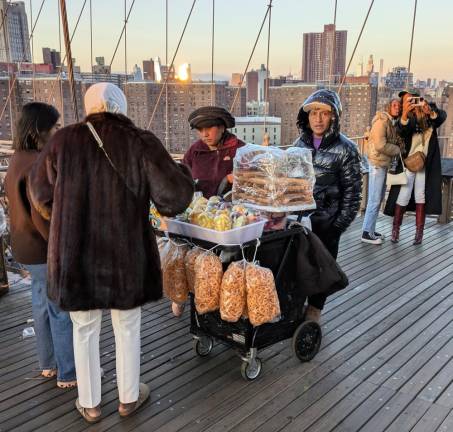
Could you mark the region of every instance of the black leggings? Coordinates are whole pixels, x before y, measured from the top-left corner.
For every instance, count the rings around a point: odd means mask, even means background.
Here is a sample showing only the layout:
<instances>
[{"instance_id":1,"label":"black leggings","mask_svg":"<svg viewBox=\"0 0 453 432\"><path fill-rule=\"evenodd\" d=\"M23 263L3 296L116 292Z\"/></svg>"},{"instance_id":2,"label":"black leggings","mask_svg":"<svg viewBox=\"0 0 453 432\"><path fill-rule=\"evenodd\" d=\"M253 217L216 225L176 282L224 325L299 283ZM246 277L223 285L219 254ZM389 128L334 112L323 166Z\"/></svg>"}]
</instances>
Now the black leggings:
<instances>
[{"instance_id":1,"label":"black leggings","mask_svg":"<svg viewBox=\"0 0 453 432\"><path fill-rule=\"evenodd\" d=\"M332 256L337 260L338 251L339 247L340 235L336 236L324 237L322 235L315 232L323 243ZM322 310L327 298L327 294L318 294L308 297L308 304L317 308L318 309Z\"/></svg>"}]
</instances>

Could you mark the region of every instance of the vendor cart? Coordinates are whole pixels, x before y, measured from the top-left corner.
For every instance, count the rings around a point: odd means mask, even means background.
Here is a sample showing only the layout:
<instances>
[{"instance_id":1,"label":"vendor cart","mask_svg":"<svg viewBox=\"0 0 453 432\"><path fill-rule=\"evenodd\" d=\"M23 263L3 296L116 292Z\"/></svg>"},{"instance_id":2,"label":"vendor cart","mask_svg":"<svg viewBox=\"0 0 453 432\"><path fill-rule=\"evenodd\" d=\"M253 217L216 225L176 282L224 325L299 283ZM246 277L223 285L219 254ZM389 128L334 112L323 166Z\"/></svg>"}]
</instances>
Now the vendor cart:
<instances>
[{"instance_id":1,"label":"vendor cart","mask_svg":"<svg viewBox=\"0 0 453 432\"><path fill-rule=\"evenodd\" d=\"M305 228L298 224L293 223L286 230L264 233L260 239L254 240L239 246L217 246L214 250L220 255L225 269L230 262L240 260L244 257L251 262L254 258L263 267L269 268L273 272L280 304L281 314L280 318L274 322L264 324L256 327L252 326L248 319L242 318L234 323L222 321L219 311L202 314L197 313L193 295L190 296L190 314L191 318L190 331L193 336L195 353L202 357L209 355L216 341L226 344L236 350L242 359L241 374L247 380L254 380L259 376L262 369L262 364L257 352L266 347L287 339L292 338L292 347L296 356L303 362L310 361L318 353L322 336L320 327L316 322L304 321L304 305L306 298L297 284L296 272L304 270L297 268L297 254L298 236L305 234ZM209 249L216 245L191 238L185 238L196 245Z\"/></svg>"}]
</instances>

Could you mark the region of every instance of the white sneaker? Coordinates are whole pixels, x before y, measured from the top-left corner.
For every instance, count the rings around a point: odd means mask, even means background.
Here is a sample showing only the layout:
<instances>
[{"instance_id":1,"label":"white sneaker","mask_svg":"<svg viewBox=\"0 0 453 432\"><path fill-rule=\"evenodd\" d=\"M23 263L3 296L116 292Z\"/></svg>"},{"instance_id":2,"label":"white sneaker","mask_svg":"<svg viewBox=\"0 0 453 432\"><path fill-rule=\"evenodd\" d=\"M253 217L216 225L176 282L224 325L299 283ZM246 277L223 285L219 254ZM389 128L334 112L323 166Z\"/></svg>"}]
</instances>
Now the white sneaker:
<instances>
[{"instance_id":1,"label":"white sneaker","mask_svg":"<svg viewBox=\"0 0 453 432\"><path fill-rule=\"evenodd\" d=\"M371 234L367 232L363 232L361 239L361 241L366 243L378 245L383 243L383 239L379 237L376 237L373 232L373 234Z\"/></svg>"}]
</instances>

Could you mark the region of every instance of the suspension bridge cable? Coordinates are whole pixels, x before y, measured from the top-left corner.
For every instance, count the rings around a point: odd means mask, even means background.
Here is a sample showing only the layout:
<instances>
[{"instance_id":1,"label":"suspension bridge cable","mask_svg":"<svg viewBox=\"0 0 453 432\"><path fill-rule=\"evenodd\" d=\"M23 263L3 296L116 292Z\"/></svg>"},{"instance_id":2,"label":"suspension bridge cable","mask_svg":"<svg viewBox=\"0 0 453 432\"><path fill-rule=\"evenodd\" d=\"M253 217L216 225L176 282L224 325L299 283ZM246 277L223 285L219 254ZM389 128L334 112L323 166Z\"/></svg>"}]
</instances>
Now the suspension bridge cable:
<instances>
[{"instance_id":1,"label":"suspension bridge cable","mask_svg":"<svg viewBox=\"0 0 453 432\"><path fill-rule=\"evenodd\" d=\"M168 151L169 147L169 109L168 90L168 86L166 83L165 88L165 147ZM167 77L170 72L168 68L168 55L169 27L169 23L168 16L169 18L168 7L168 0L165 0L165 22L166 20L165 27L165 63L167 70Z\"/></svg>"},{"instance_id":2,"label":"suspension bridge cable","mask_svg":"<svg viewBox=\"0 0 453 432\"><path fill-rule=\"evenodd\" d=\"M61 16L60 3L61 2L57 1L58 7L58 20L59 42L60 64L60 68L59 73L57 77L57 79L59 83L60 97L61 105L61 116L63 120L63 126L64 124L65 115L64 117L63 89L63 83L60 77L64 64L64 59L62 63L61 57L62 49L61 27ZM51 90L51 94L53 93ZM52 84L53 86L53 81Z\"/></svg>"},{"instance_id":3,"label":"suspension bridge cable","mask_svg":"<svg viewBox=\"0 0 453 432\"><path fill-rule=\"evenodd\" d=\"M10 86L9 92L6 99L2 109L0 113L0 123L3 118L7 106L10 101L14 86L17 80L17 74L15 74L12 82ZM30 34L28 42L30 43L31 37L33 37L34 31L37 23L40 17L44 4L46 0L42 0L35 22L32 28L31 34Z\"/></svg>"},{"instance_id":4,"label":"suspension bridge cable","mask_svg":"<svg viewBox=\"0 0 453 432\"><path fill-rule=\"evenodd\" d=\"M124 55L125 75L125 86L124 86L126 97L127 95L127 86L128 78L127 76L128 72L127 51L127 0L124 0Z\"/></svg>"},{"instance_id":5,"label":"suspension bridge cable","mask_svg":"<svg viewBox=\"0 0 453 432\"><path fill-rule=\"evenodd\" d=\"M335 71L336 53L335 55L336 45L336 27L337 7L337 0L335 0L334 13L334 18L333 23L334 27L334 31L332 47L330 62L331 60L329 75L329 88L330 90L331 81L334 75Z\"/></svg>"},{"instance_id":6,"label":"suspension bridge cable","mask_svg":"<svg viewBox=\"0 0 453 432\"><path fill-rule=\"evenodd\" d=\"M410 47L409 57L408 66L408 71L406 83L406 87L408 90L409 84L409 79L411 67L412 52L414 35L415 29L415 24L417 8L417 0L415 0L414 9L413 19L411 36Z\"/></svg>"},{"instance_id":7,"label":"suspension bridge cable","mask_svg":"<svg viewBox=\"0 0 453 432\"><path fill-rule=\"evenodd\" d=\"M338 90L338 94L340 95L347 75L352 62L357 48L361 38L364 29L366 24L372 8L375 0L371 0L371 2L367 13L360 32L358 37L346 70L343 76Z\"/></svg>"},{"instance_id":8,"label":"suspension bridge cable","mask_svg":"<svg viewBox=\"0 0 453 432\"><path fill-rule=\"evenodd\" d=\"M132 10L135 3L135 0L133 0L130 7L126 17L125 22L122 28L122 30L119 37L111 60L109 64L110 66L111 67L116 55L118 49L122 39L123 35L125 31L125 28L130 16Z\"/></svg>"},{"instance_id":9,"label":"suspension bridge cable","mask_svg":"<svg viewBox=\"0 0 453 432\"><path fill-rule=\"evenodd\" d=\"M170 69L167 65L167 73L165 81L162 87L155 105L150 119L147 128L149 130L153 120L163 93L164 89L168 84L169 76L170 76L169 72L173 67L175 59L180 47L183 38L195 5L197 0L193 0L193 2L187 18L181 35L179 40L171 62Z\"/></svg>"},{"instance_id":10,"label":"suspension bridge cable","mask_svg":"<svg viewBox=\"0 0 453 432\"><path fill-rule=\"evenodd\" d=\"M212 0L212 21L211 42L211 105L215 107L215 94L214 73L214 49L215 27L215 0Z\"/></svg>"},{"instance_id":11,"label":"suspension bridge cable","mask_svg":"<svg viewBox=\"0 0 453 432\"><path fill-rule=\"evenodd\" d=\"M232 104L230 108L230 112L232 112L236 103L237 100L244 81L252 58L257 44L259 39L265 23L267 19L270 9L269 4L262 22L251 53L246 66L234 98Z\"/></svg>"},{"instance_id":12,"label":"suspension bridge cable","mask_svg":"<svg viewBox=\"0 0 453 432\"><path fill-rule=\"evenodd\" d=\"M265 105L264 108L264 129L263 138L267 139L267 145L269 142L269 135L266 136L266 127L268 111L269 97L269 81L270 77L269 70L270 45L271 35L271 26L272 0L270 0L268 7L269 12L268 17L268 27L267 48L266 71L265 89L264 100Z\"/></svg>"},{"instance_id":13,"label":"suspension bridge cable","mask_svg":"<svg viewBox=\"0 0 453 432\"><path fill-rule=\"evenodd\" d=\"M89 11L90 31L90 58L91 70L91 74L93 74L93 31L92 12L92 0L90 0L89 5Z\"/></svg>"},{"instance_id":14,"label":"suspension bridge cable","mask_svg":"<svg viewBox=\"0 0 453 432\"><path fill-rule=\"evenodd\" d=\"M62 21L63 33L65 45L65 50L68 62L68 70L72 102L75 119L77 123L79 121L79 117L77 99L74 78L73 64L71 48L71 44L68 25L67 17L66 4L66 0L60 0L61 16Z\"/></svg>"}]
</instances>

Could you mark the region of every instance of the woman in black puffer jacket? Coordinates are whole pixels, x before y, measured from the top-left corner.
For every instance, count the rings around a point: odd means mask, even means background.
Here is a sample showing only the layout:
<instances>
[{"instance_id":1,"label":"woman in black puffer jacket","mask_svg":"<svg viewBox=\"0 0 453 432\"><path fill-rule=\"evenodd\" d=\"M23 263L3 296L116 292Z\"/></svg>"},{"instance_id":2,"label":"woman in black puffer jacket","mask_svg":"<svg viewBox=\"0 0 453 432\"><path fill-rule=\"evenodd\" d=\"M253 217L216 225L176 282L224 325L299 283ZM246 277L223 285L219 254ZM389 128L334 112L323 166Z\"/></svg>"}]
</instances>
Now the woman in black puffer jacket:
<instances>
[{"instance_id":1,"label":"woman in black puffer jacket","mask_svg":"<svg viewBox=\"0 0 453 432\"><path fill-rule=\"evenodd\" d=\"M297 122L302 135L294 142L294 146L311 149L316 178L314 189L314 196L317 206L311 217L313 231L322 241L333 257L337 258L339 242L341 235L353 221L360 207L362 183L360 165L360 156L356 145L340 132L341 102L336 92L324 89L315 92L306 99L299 112ZM308 298L307 319L318 321L326 299L326 295L318 295Z\"/></svg>"}]
</instances>

